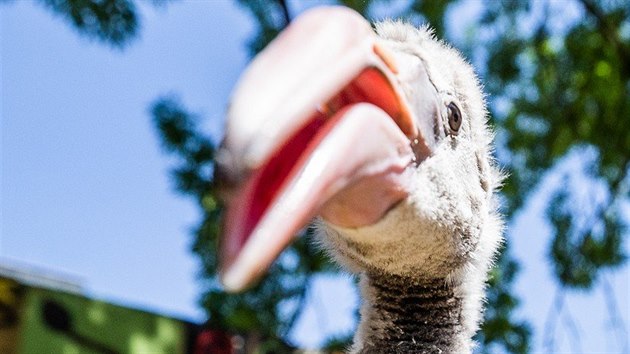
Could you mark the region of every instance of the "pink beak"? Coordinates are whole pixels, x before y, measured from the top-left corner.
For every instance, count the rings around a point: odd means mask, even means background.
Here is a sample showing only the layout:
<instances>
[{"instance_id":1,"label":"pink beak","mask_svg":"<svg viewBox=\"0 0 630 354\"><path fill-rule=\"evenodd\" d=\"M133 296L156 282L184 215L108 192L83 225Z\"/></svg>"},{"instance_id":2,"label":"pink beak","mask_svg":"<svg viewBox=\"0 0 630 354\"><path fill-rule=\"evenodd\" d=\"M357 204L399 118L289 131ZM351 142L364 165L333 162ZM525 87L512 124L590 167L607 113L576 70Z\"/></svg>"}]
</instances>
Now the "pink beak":
<instances>
[{"instance_id":1,"label":"pink beak","mask_svg":"<svg viewBox=\"0 0 630 354\"><path fill-rule=\"evenodd\" d=\"M316 215L321 214L327 221L343 223L344 216L335 213L362 207L361 197L374 192L376 203L370 203L364 223L375 222L394 202L406 197L400 176L416 158L409 142L419 138L424 141L408 103L398 87L394 58L379 42L369 23L352 10L338 7L325 7L309 11L297 19L253 61L236 88L228 113L226 135L217 159L217 175L226 192L227 211L225 215L221 243L221 279L227 291L240 291L252 285L267 269L298 232ZM389 192L382 198L375 189Z\"/></svg>"}]
</instances>

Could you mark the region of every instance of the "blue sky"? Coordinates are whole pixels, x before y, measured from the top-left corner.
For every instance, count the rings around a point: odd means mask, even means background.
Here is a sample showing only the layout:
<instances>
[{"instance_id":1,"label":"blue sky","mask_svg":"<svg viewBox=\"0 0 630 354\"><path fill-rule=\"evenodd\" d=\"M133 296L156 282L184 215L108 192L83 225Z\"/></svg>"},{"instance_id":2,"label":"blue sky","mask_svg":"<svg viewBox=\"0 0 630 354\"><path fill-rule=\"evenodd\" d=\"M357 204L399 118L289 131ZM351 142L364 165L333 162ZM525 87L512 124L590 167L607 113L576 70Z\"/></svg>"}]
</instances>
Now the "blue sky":
<instances>
[{"instance_id":1,"label":"blue sky","mask_svg":"<svg viewBox=\"0 0 630 354\"><path fill-rule=\"evenodd\" d=\"M123 51L114 50L80 36L62 20L34 2L26 0L0 5L1 131L0 260L39 266L82 278L90 295L123 304L202 321L204 315L195 303L199 294L196 260L189 251L190 230L199 218L193 202L174 193L168 174L169 160L162 152L147 110L153 100L164 94L176 93L187 107L204 117L204 130L218 137L229 93L248 60L245 44L253 29L248 15L230 1L185 1L157 9L140 3L141 23L140 37ZM537 352L543 352L545 321L556 291L546 255L550 230L542 220L547 188L557 182L552 174L510 226L512 251L524 264L516 287L524 302L518 313L532 322L535 330L534 344ZM346 278L319 278L309 296L309 305L292 336L305 346L316 346L326 334L352 330L352 318L357 299ZM582 351L590 353L616 353L620 348L611 327L601 286L588 293L570 293L566 302L579 330ZM628 266L622 272L606 276L615 291L621 317L628 332ZM556 348L561 352L575 351L575 340L567 335L566 316L562 317ZM579 156L568 160L559 168L569 168L579 162Z\"/></svg>"}]
</instances>

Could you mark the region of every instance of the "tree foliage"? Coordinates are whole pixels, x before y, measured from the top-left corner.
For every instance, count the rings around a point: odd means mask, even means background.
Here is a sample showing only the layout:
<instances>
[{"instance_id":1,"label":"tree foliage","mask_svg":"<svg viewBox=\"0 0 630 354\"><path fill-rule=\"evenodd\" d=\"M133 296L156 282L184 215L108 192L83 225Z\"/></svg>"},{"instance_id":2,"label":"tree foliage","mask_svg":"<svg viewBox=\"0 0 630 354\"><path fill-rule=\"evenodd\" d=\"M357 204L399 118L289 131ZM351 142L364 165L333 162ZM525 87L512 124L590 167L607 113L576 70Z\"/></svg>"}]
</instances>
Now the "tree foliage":
<instances>
[{"instance_id":1,"label":"tree foliage","mask_svg":"<svg viewBox=\"0 0 630 354\"><path fill-rule=\"evenodd\" d=\"M480 16L465 32L465 38L451 38L450 27L458 24L448 17L454 8L473 5L466 1L412 1L403 3L389 0L339 0L327 1L352 7L371 20L398 16L418 24L428 21L436 30L437 36L449 40L465 51L480 73L490 96L490 110L497 132L498 158L510 175L503 190L504 210L509 219L517 213L549 171L560 171L563 179L552 190L546 217L553 230L548 249L550 264L560 286L566 289L595 287L602 271L616 268L625 263L623 243L627 237L628 216L623 211L630 201L630 118L630 2L581 0L555 2L551 0L493 2L482 6ZM336 270L309 241L309 231L289 248L271 269L265 281L244 295L229 295L221 292L216 276L217 259L216 246L222 208L215 195L212 174L215 142L200 130L197 117L186 110L176 97L161 97L153 103L151 113L164 148L178 159L171 175L179 191L192 197L204 214L194 232L193 252L201 259L204 286L203 305L213 326L250 334L260 352L282 352L290 349L285 339L300 313L312 276ZM529 351L530 331L528 324L512 315L519 302L511 287L518 270L518 262L505 250L490 277L486 316L479 337L482 352L493 352L499 347L510 353L524 353ZM135 0L38 0L66 20L82 34L116 47L122 47L137 35L139 23ZM319 2L295 1L235 0L252 17L257 27L254 35L247 44L252 56L263 48L296 16L291 6L299 3L300 11ZM341 348L348 338L332 338L330 347ZM557 169L568 161L578 161L579 168Z\"/></svg>"},{"instance_id":2,"label":"tree foliage","mask_svg":"<svg viewBox=\"0 0 630 354\"><path fill-rule=\"evenodd\" d=\"M95 39L114 48L123 48L137 36L139 27L139 16L135 0L36 0L48 9L65 20L82 35L91 39ZM172 0L149 0L153 6L162 6ZM13 0L0 0L6 2Z\"/></svg>"},{"instance_id":3,"label":"tree foliage","mask_svg":"<svg viewBox=\"0 0 630 354\"><path fill-rule=\"evenodd\" d=\"M488 10L483 19L484 25L499 29L486 42L490 48L485 77L494 99L507 101L505 112L493 111L506 154L502 161L512 174L504 189L509 216L519 209L531 190L539 183L545 172L572 154L579 156L583 167L566 173L562 184L554 190L546 215L554 230L549 252L557 278L564 286L586 288L591 287L603 269L619 266L625 258L622 243L625 221L622 217L622 204L628 201L628 171L630 167L630 94L629 90L630 66L630 4L624 1L599 2L583 0L570 3L557 4L552 2L526 3L503 3ZM580 14L571 20L558 5L571 7ZM521 28L523 19L528 19L531 24L528 29ZM563 21L567 23L562 26L552 26Z\"/></svg>"},{"instance_id":4,"label":"tree foliage","mask_svg":"<svg viewBox=\"0 0 630 354\"><path fill-rule=\"evenodd\" d=\"M592 288L603 270L619 266L624 263L623 241L627 233L621 208L628 200L628 174L630 154L629 91L630 36L629 5L624 1L597 2L583 0L572 2L503 2L484 7L477 23L468 30L467 40L459 42L482 74L491 98L490 109L498 134L498 158L511 174L503 191L506 215L512 218L547 173L572 155L577 155L583 168L565 172L565 182L553 190L546 216L554 231L549 244L549 256L559 284L567 288ZM518 271L518 261L503 251L498 265L491 274L486 317L479 336L483 352L493 352L497 346L511 353L526 353L530 348L530 327L512 314L519 303L511 285ZM416 23L431 22L439 38L449 37L447 15L451 8L463 5L457 1L412 1L404 9L386 0L359 1L345 0L339 3L353 8L372 20L388 17L401 17ZM251 1L239 0L239 4L251 14L258 26L256 34L248 44L253 56L284 28L293 16L286 2ZM300 250L292 248L285 257L299 256L298 263L305 262L316 252L310 244L300 241ZM266 281L281 293L294 294L282 288L279 271L273 270ZM329 267L308 267L298 278L306 279ZM278 314L272 319L285 323L280 315L282 296L272 301ZM297 293L303 294L309 284L305 280ZM270 293L265 295L256 289L253 296L275 297ZM573 9L574 18L566 17L565 9ZM227 295L212 293L224 302ZM210 266L208 274L212 279L215 269ZM259 323L254 315L249 323Z\"/></svg>"}]
</instances>

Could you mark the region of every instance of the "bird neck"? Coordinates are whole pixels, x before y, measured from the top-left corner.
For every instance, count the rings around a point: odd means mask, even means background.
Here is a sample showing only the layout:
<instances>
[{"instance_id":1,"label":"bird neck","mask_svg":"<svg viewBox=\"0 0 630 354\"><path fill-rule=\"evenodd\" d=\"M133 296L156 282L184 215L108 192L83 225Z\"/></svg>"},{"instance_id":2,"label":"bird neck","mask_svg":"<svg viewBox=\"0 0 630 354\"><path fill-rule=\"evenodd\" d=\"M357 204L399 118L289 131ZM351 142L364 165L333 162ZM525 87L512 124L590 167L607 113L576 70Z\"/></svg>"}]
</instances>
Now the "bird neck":
<instances>
[{"instance_id":1,"label":"bird neck","mask_svg":"<svg viewBox=\"0 0 630 354\"><path fill-rule=\"evenodd\" d=\"M447 285L445 278L419 282L411 278L379 274L363 274L362 279L362 293L364 301L361 310L361 321L355 342L355 353L465 353L470 351L471 343L470 334L465 331L462 325L463 298L457 296L452 286Z\"/></svg>"}]
</instances>

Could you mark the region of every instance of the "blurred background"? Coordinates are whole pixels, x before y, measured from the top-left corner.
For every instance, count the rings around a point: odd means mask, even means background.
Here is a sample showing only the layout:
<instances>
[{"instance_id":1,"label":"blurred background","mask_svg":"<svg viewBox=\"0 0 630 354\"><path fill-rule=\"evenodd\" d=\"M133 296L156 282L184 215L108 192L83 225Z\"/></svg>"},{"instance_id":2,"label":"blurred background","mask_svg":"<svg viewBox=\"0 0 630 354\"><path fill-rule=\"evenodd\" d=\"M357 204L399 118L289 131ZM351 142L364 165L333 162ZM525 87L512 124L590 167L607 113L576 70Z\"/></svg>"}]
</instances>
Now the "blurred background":
<instances>
[{"instance_id":1,"label":"blurred background","mask_svg":"<svg viewBox=\"0 0 630 354\"><path fill-rule=\"evenodd\" d=\"M0 110L1 114L0 339L13 338L15 352L33 353L10 328L26 321L43 321L45 328L37 327L27 335L50 339L64 335L64 347L51 352L191 352L190 343L209 342L208 336L189 337L210 329L237 336L236 346L255 353L281 353L303 348L338 350L349 343L357 321L358 298L353 277L338 271L309 241L309 229L276 263L265 281L245 295L224 295L216 279L216 240L221 212L212 183L213 153L222 136L223 117L231 89L249 60L305 9L322 4L345 4L372 20L399 17L416 24L431 23L437 34L461 50L474 65L485 86L496 136L496 157L510 176L502 192L502 207L508 221L506 246L491 276L485 320L478 336L480 353L629 353L629 272L627 264L630 206L630 3L626 1L563 0L491 2L472 1L350 0L341 1L259 0L154 1L122 0L1 0L0 5ZM125 324L149 335L102 343L79 334L119 326ZM23 309L19 303L38 304L35 314ZM130 318L122 323L111 318Z\"/></svg>"}]
</instances>

